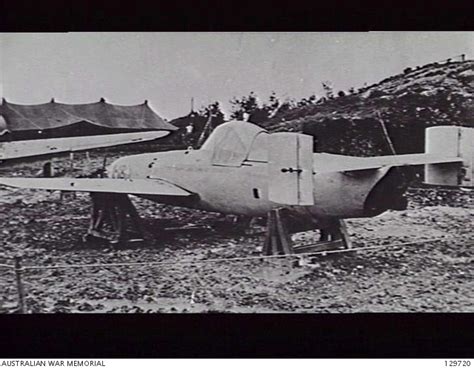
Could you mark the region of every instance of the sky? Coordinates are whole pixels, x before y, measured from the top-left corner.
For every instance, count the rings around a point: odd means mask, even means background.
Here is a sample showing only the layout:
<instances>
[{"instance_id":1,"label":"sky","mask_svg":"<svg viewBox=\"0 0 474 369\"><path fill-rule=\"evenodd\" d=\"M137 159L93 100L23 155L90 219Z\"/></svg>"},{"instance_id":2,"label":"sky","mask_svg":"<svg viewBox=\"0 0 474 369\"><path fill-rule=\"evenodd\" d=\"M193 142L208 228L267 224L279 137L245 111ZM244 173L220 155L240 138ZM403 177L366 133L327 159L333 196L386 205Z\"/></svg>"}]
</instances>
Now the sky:
<instances>
[{"instance_id":1,"label":"sky","mask_svg":"<svg viewBox=\"0 0 474 369\"><path fill-rule=\"evenodd\" d=\"M474 59L474 32L384 32L338 33L76 33L0 34L0 93L10 102L25 104L47 103L53 96L57 102L74 103L85 103L97 101L103 96L108 102L123 105L141 104L146 99L159 115L169 120L189 113L192 97L196 108L218 100L226 113L230 112L229 99L246 95L253 91L265 101L273 90L282 98L301 98L314 94L323 96L322 81L330 81L335 91L361 87L401 72L406 68L442 60L464 53L468 59Z\"/></svg>"}]
</instances>

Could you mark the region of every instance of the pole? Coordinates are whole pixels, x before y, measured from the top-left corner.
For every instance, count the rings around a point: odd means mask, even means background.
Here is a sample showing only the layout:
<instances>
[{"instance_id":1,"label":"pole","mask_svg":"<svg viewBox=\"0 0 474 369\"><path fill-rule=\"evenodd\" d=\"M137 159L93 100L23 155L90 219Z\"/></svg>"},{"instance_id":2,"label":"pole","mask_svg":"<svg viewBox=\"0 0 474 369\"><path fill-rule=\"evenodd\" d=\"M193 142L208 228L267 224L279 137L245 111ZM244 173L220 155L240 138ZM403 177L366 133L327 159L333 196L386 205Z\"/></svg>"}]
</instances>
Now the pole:
<instances>
[{"instance_id":1,"label":"pole","mask_svg":"<svg viewBox=\"0 0 474 369\"><path fill-rule=\"evenodd\" d=\"M70 167L69 169L71 177L73 175L74 167L74 153L72 152L71 151L69 155L70 161Z\"/></svg>"},{"instance_id":2,"label":"pole","mask_svg":"<svg viewBox=\"0 0 474 369\"><path fill-rule=\"evenodd\" d=\"M86 170L89 174L92 170L92 164L90 155L89 151L87 151L85 152L86 164Z\"/></svg>"},{"instance_id":3,"label":"pole","mask_svg":"<svg viewBox=\"0 0 474 369\"><path fill-rule=\"evenodd\" d=\"M26 314L26 310L24 289L23 284L21 278L22 269L21 264L21 257L16 256L18 257L15 257L15 271L17 287L18 296L19 308L19 312L22 314Z\"/></svg>"},{"instance_id":4,"label":"pole","mask_svg":"<svg viewBox=\"0 0 474 369\"><path fill-rule=\"evenodd\" d=\"M392 155L396 155L396 152L392 141L389 135L384 121L382 118L380 113L378 112L377 111L377 115L383 131L384 136L387 142L389 147L392 154Z\"/></svg>"},{"instance_id":5,"label":"pole","mask_svg":"<svg viewBox=\"0 0 474 369\"><path fill-rule=\"evenodd\" d=\"M209 112L209 116L207 121L198 139L197 144L197 148L199 148L202 144L204 142L205 136L210 126L212 119L212 114L213 113Z\"/></svg>"},{"instance_id":6,"label":"pole","mask_svg":"<svg viewBox=\"0 0 474 369\"><path fill-rule=\"evenodd\" d=\"M70 155L70 169L69 167L70 172L70 176L73 177L74 175L74 152L70 152L69 157ZM76 192L72 192L72 197L75 198L76 198Z\"/></svg>"},{"instance_id":7,"label":"pole","mask_svg":"<svg viewBox=\"0 0 474 369\"><path fill-rule=\"evenodd\" d=\"M105 172L107 165L107 156L104 156L103 161L102 168L103 170L102 177L104 177Z\"/></svg>"}]
</instances>

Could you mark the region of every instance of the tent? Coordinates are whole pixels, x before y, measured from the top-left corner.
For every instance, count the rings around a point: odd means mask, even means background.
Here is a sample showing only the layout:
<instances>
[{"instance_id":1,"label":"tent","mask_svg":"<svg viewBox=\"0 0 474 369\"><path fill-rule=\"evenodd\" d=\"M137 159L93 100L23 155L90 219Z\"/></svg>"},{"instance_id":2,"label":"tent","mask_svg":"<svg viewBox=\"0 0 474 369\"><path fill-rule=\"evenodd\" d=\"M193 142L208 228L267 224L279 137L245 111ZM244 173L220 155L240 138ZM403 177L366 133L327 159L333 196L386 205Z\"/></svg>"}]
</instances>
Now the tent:
<instances>
[{"instance_id":1,"label":"tent","mask_svg":"<svg viewBox=\"0 0 474 369\"><path fill-rule=\"evenodd\" d=\"M6 123L6 127L12 139L27 139L76 136L132 132L148 130L160 130L175 131L176 127L166 122L151 109L146 100L143 104L131 106L121 106L108 103L103 99L96 103L80 104L68 104L58 103L53 100L49 103L33 105L14 104L3 99L0 108L0 116Z\"/></svg>"}]
</instances>

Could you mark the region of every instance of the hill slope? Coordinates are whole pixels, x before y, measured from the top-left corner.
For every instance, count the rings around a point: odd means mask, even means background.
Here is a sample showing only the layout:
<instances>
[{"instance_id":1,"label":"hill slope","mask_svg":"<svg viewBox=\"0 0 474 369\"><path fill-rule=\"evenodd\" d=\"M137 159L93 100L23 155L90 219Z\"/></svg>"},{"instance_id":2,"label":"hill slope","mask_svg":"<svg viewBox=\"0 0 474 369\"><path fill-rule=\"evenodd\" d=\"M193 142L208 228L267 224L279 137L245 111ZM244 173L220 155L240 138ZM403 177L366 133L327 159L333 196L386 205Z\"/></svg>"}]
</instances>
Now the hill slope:
<instances>
[{"instance_id":1,"label":"hill slope","mask_svg":"<svg viewBox=\"0 0 474 369\"><path fill-rule=\"evenodd\" d=\"M390 154L380 121L384 121L397 153L423 152L424 140L424 131L426 127L438 125L453 125L474 126L474 61L469 60L464 62L432 63L412 70L408 69L404 73L390 77L373 85L360 89L356 93L295 109L282 114L277 114L264 124L270 131L299 131L317 137L316 151L321 151L357 155L371 155Z\"/></svg>"}]
</instances>

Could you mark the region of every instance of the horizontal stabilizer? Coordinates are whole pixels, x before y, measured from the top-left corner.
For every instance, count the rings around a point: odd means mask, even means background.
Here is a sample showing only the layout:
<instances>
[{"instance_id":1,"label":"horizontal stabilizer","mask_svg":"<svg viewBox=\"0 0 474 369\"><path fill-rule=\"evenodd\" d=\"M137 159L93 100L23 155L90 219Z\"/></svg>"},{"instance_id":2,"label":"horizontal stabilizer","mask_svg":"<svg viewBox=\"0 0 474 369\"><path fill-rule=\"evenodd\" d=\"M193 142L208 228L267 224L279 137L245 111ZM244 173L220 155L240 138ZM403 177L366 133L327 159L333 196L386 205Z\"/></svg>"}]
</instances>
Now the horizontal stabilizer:
<instances>
[{"instance_id":1,"label":"horizontal stabilizer","mask_svg":"<svg viewBox=\"0 0 474 369\"><path fill-rule=\"evenodd\" d=\"M314 154L313 168L316 173L356 171L360 170L377 169L382 167L401 166L408 166L443 163L461 163L462 159L458 157L438 154L408 154L388 156L366 157L357 157L322 153Z\"/></svg>"},{"instance_id":2,"label":"horizontal stabilizer","mask_svg":"<svg viewBox=\"0 0 474 369\"><path fill-rule=\"evenodd\" d=\"M62 152L71 152L127 144L149 141L163 137L169 134L169 131L149 131L147 132L139 132L103 135L56 138L6 142L0 143L0 160L15 159L19 158L59 153Z\"/></svg>"},{"instance_id":3,"label":"horizontal stabilizer","mask_svg":"<svg viewBox=\"0 0 474 369\"><path fill-rule=\"evenodd\" d=\"M190 196L191 193L179 187L165 181L157 179L126 179L96 178L92 179L86 178L22 178L9 177L11 178L0 177L0 185L21 188L51 190L91 192L126 193L126 194L147 195L176 196Z\"/></svg>"}]
</instances>

